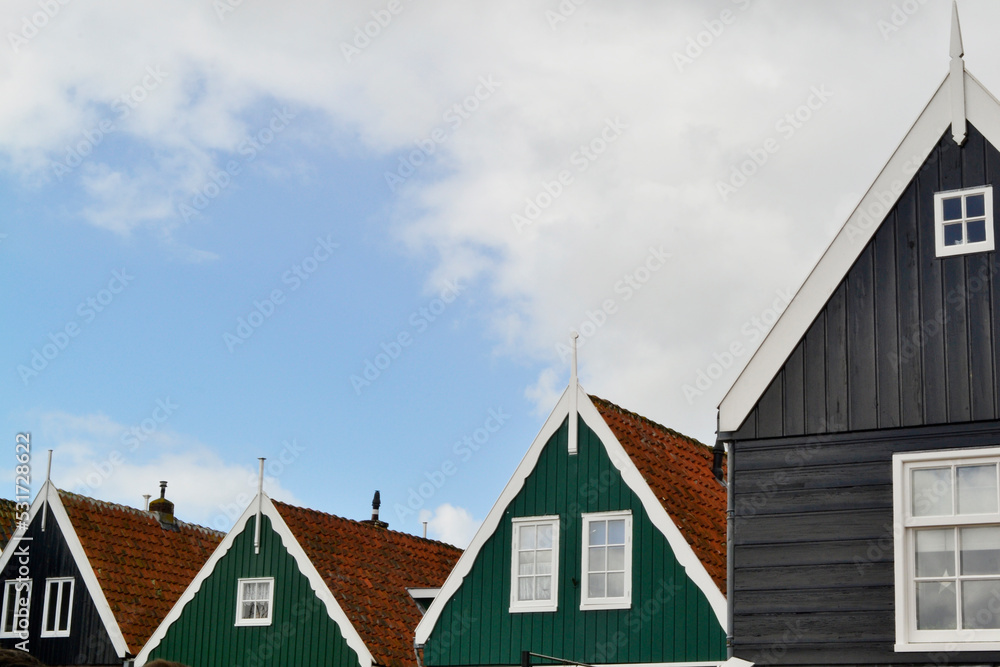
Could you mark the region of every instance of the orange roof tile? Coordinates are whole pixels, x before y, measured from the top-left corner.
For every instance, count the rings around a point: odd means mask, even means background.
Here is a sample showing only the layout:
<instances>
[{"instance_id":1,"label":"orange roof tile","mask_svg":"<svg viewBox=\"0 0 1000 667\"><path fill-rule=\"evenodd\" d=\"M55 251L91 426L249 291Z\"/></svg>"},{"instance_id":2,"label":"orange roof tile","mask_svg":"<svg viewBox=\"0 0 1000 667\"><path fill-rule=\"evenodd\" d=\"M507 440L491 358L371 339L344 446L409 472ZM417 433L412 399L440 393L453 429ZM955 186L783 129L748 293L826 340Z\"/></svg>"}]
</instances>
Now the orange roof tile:
<instances>
[{"instance_id":1,"label":"orange roof tile","mask_svg":"<svg viewBox=\"0 0 1000 667\"><path fill-rule=\"evenodd\" d=\"M416 667L412 643L413 632L422 615L406 588L440 588L463 552L459 549L443 543L324 513L274 501L274 505L362 638L378 664L387 667Z\"/></svg>"},{"instance_id":2,"label":"orange roof tile","mask_svg":"<svg viewBox=\"0 0 1000 667\"><path fill-rule=\"evenodd\" d=\"M14 500L0 499L0 550L5 549L8 543L16 530L18 519L20 512L16 511L16 503Z\"/></svg>"},{"instance_id":3,"label":"orange roof tile","mask_svg":"<svg viewBox=\"0 0 1000 667\"><path fill-rule=\"evenodd\" d=\"M60 498L131 652L138 652L170 610L224 537L222 532L178 521L178 531L164 530L153 514L129 507L96 500L60 490Z\"/></svg>"},{"instance_id":4,"label":"orange roof tile","mask_svg":"<svg viewBox=\"0 0 1000 667\"><path fill-rule=\"evenodd\" d=\"M713 452L711 448L695 440L595 396L589 396L594 404L639 471L721 591L726 592L726 521L727 499L726 490L712 475Z\"/></svg>"}]
</instances>

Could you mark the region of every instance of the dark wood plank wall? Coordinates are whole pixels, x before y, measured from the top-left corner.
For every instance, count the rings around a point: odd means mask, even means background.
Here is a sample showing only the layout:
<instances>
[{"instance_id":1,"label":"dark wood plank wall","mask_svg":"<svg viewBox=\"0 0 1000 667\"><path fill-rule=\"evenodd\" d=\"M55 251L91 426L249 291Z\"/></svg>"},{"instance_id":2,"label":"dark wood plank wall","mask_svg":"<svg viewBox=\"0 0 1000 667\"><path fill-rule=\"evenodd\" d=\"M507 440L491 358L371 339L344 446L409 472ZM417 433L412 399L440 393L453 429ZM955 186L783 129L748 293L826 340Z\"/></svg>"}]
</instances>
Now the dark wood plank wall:
<instances>
[{"instance_id":1,"label":"dark wood plank wall","mask_svg":"<svg viewBox=\"0 0 1000 667\"><path fill-rule=\"evenodd\" d=\"M935 257L933 209L933 194L940 191L992 184L1000 197L1000 155L971 124L966 144L959 149L947 134L939 143L788 359L734 438L740 440L1000 419L1000 387L996 381L1000 353L995 341L1000 327L1000 311L995 300L1000 291L1000 269L995 251L941 259Z\"/></svg>"}]
</instances>

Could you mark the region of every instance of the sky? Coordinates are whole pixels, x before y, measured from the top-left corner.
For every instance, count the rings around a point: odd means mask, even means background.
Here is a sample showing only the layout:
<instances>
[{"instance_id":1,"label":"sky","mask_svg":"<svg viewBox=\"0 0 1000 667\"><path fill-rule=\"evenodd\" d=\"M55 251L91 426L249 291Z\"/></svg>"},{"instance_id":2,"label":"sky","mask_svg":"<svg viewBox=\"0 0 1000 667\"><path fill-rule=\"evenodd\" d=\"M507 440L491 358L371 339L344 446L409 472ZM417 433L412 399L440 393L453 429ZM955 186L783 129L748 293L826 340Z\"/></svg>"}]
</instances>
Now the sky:
<instances>
[{"instance_id":1,"label":"sky","mask_svg":"<svg viewBox=\"0 0 1000 667\"><path fill-rule=\"evenodd\" d=\"M31 493L45 482L47 450L54 450L50 478L62 489L137 507L165 481L178 518L226 531L256 492L258 457L265 457L265 491L275 498L350 518L367 519L376 488L390 526L467 546L569 381L571 332L579 332L579 375L585 390L711 445L720 400L948 72L951 3L943 0L721 0L433 2L429 0L350 2L227 0L83 3L79 0L3 0L0 17L0 438L8 441L7 465L0 446L0 478L14 497L16 434L31 434ZM960 1L967 68L994 93L1000 92L1000 2Z\"/></svg>"}]
</instances>

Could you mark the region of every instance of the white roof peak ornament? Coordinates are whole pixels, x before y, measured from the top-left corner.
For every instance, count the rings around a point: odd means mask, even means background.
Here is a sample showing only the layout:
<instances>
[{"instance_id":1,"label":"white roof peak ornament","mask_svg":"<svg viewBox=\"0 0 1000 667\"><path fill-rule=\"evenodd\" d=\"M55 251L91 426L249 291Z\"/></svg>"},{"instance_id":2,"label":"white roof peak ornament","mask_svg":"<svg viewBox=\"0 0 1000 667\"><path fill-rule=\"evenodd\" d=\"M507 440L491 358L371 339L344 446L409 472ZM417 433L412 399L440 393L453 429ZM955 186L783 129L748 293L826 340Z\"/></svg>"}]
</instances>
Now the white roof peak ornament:
<instances>
[{"instance_id":1,"label":"white roof peak ornament","mask_svg":"<svg viewBox=\"0 0 1000 667\"><path fill-rule=\"evenodd\" d=\"M951 101L952 121L952 135L955 142L961 146L966 138L966 116L964 51L957 5L957 0L953 0L950 53L951 57L949 91Z\"/></svg>"},{"instance_id":2,"label":"white roof peak ornament","mask_svg":"<svg viewBox=\"0 0 1000 667\"><path fill-rule=\"evenodd\" d=\"M577 354L579 334L575 330L572 335L572 359L570 383L569 387L571 404L568 421L568 454L575 455L578 449L578 398L579 388Z\"/></svg>"}]
</instances>

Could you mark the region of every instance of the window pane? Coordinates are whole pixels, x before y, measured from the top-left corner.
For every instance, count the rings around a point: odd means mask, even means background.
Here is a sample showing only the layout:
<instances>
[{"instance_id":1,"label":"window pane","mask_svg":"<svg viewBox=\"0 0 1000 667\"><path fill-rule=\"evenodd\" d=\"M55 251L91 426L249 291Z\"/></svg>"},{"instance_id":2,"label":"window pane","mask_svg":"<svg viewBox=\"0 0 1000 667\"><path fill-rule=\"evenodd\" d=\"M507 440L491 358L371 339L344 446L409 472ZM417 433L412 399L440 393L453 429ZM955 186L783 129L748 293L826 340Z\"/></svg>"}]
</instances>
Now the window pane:
<instances>
[{"instance_id":1,"label":"window pane","mask_svg":"<svg viewBox=\"0 0 1000 667\"><path fill-rule=\"evenodd\" d=\"M934 469L918 469L912 471L912 516L946 516L952 514L951 468L936 468Z\"/></svg>"},{"instance_id":2,"label":"window pane","mask_svg":"<svg viewBox=\"0 0 1000 667\"><path fill-rule=\"evenodd\" d=\"M921 630L933 630L956 629L957 619L955 592L955 585L950 582L928 582L917 584L917 627Z\"/></svg>"},{"instance_id":3,"label":"window pane","mask_svg":"<svg viewBox=\"0 0 1000 667\"><path fill-rule=\"evenodd\" d=\"M958 492L958 514L973 514L994 513L998 512L998 497L996 464L991 465L963 466L956 469Z\"/></svg>"},{"instance_id":4,"label":"window pane","mask_svg":"<svg viewBox=\"0 0 1000 667\"><path fill-rule=\"evenodd\" d=\"M525 552L523 551L518 554L519 569L518 571L519 575L529 575L534 574L535 552L529 551Z\"/></svg>"},{"instance_id":5,"label":"window pane","mask_svg":"<svg viewBox=\"0 0 1000 667\"><path fill-rule=\"evenodd\" d=\"M623 597L625 594L624 573L609 573L607 576L607 597Z\"/></svg>"},{"instance_id":6,"label":"window pane","mask_svg":"<svg viewBox=\"0 0 1000 667\"><path fill-rule=\"evenodd\" d=\"M953 576L954 572L954 530L946 529L922 530L916 532L916 577L924 577Z\"/></svg>"},{"instance_id":7,"label":"window pane","mask_svg":"<svg viewBox=\"0 0 1000 667\"><path fill-rule=\"evenodd\" d=\"M552 574L552 550L542 550L535 553L536 565L538 574Z\"/></svg>"},{"instance_id":8,"label":"window pane","mask_svg":"<svg viewBox=\"0 0 1000 667\"><path fill-rule=\"evenodd\" d=\"M606 597L605 580L605 574L588 574L588 589L589 597L593 598L598 597Z\"/></svg>"},{"instance_id":9,"label":"window pane","mask_svg":"<svg viewBox=\"0 0 1000 667\"><path fill-rule=\"evenodd\" d=\"M534 584L534 579L531 577L518 577L518 600L523 601L528 601L533 600Z\"/></svg>"},{"instance_id":10,"label":"window pane","mask_svg":"<svg viewBox=\"0 0 1000 667\"><path fill-rule=\"evenodd\" d=\"M530 526L520 526L519 543L519 549L535 549L535 526L529 525Z\"/></svg>"},{"instance_id":11,"label":"window pane","mask_svg":"<svg viewBox=\"0 0 1000 667\"><path fill-rule=\"evenodd\" d=\"M963 627L977 629L1000 629L1000 616L990 609L1000 609L996 601L1000 601L1000 581L994 580L987 580L983 581L963 581L962 586Z\"/></svg>"},{"instance_id":12,"label":"window pane","mask_svg":"<svg viewBox=\"0 0 1000 667\"><path fill-rule=\"evenodd\" d=\"M961 538L961 571L963 575L977 575L1000 574L1000 527L991 526L990 527L960 528Z\"/></svg>"},{"instance_id":13,"label":"window pane","mask_svg":"<svg viewBox=\"0 0 1000 667\"><path fill-rule=\"evenodd\" d=\"M967 243L973 243L982 242L986 240L986 221L981 219L979 220L972 220L967 222Z\"/></svg>"},{"instance_id":14,"label":"window pane","mask_svg":"<svg viewBox=\"0 0 1000 667\"><path fill-rule=\"evenodd\" d=\"M14 583L7 583L5 587L5 606L3 618L5 622L2 631L6 633L14 630L14 613L17 597Z\"/></svg>"},{"instance_id":15,"label":"window pane","mask_svg":"<svg viewBox=\"0 0 1000 667\"><path fill-rule=\"evenodd\" d=\"M952 224L943 225L944 245L947 246L961 245L963 241L963 227L962 223L954 223Z\"/></svg>"},{"instance_id":16,"label":"window pane","mask_svg":"<svg viewBox=\"0 0 1000 667\"><path fill-rule=\"evenodd\" d=\"M605 552L605 547L589 547L589 559L588 568L589 572L602 572L607 570Z\"/></svg>"},{"instance_id":17,"label":"window pane","mask_svg":"<svg viewBox=\"0 0 1000 667\"><path fill-rule=\"evenodd\" d=\"M966 197L966 218L980 217L985 215L985 199L983 193Z\"/></svg>"},{"instance_id":18,"label":"window pane","mask_svg":"<svg viewBox=\"0 0 1000 667\"><path fill-rule=\"evenodd\" d=\"M51 584L47 587L48 597L47 615L44 621L43 630L48 631L56 630L56 616L59 608L58 599L58 594L60 587L59 583Z\"/></svg>"},{"instance_id":19,"label":"window pane","mask_svg":"<svg viewBox=\"0 0 1000 667\"><path fill-rule=\"evenodd\" d=\"M551 600L551 576L540 576L535 578L536 586L536 600Z\"/></svg>"},{"instance_id":20,"label":"window pane","mask_svg":"<svg viewBox=\"0 0 1000 667\"><path fill-rule=\"evenodd\" d=\"M543 525L537 527L537 549L552 549L552 525Z\"/></svg>"},{"instance_id":21,"label":"window pane","mask_svg":"<svg viewBox=\"0 0 1000 667\"><path fill-rule=\"evenodd\" d=\"M943 199L942 203L943 207L943 220L957 220L962 218L962 198L960 197L951 198Z\"/></svg>"},{"instance_id":22,"label":"window pane","mask_svg":"<svg viewBox=\"0 0 1000 667\"><path fill-rule=\"evenodd\" d=\"M71 616L70 611L72 600L72 586L71 582L63 582L62 602L59 615L59 631L68 631Z\"/></svg>"},{"instance_id":23,"label":"window pane","mask_svg":"<svg viewBox=\"0 0 1000 667\"><path fill-rule=\"evenodd\" d=\"M591 521L589 525L589 545L603 545L607 544L606 533L606 521Z\"/></svg>"},{"instance_id":24,"label":"window pane","mask_svg":"<svg viewBox=\"0 0 1000 667\"><path fill-rule=\"evenodd\" d=\"M614 546L608 548L607 561L607 569L610 571L623 571L625 568L625 546Z\"/></svg>"},{"instance_id":25,"label":"window pane","mask_svg":"<svg viewBox=\"0 0 1000 667\"><path fill-rule=\"evenodd\" d=\"M608 522L608 544L625 544L625 519L619 519L617 520L612 520Z\"/></svg>"}]
</instances>

